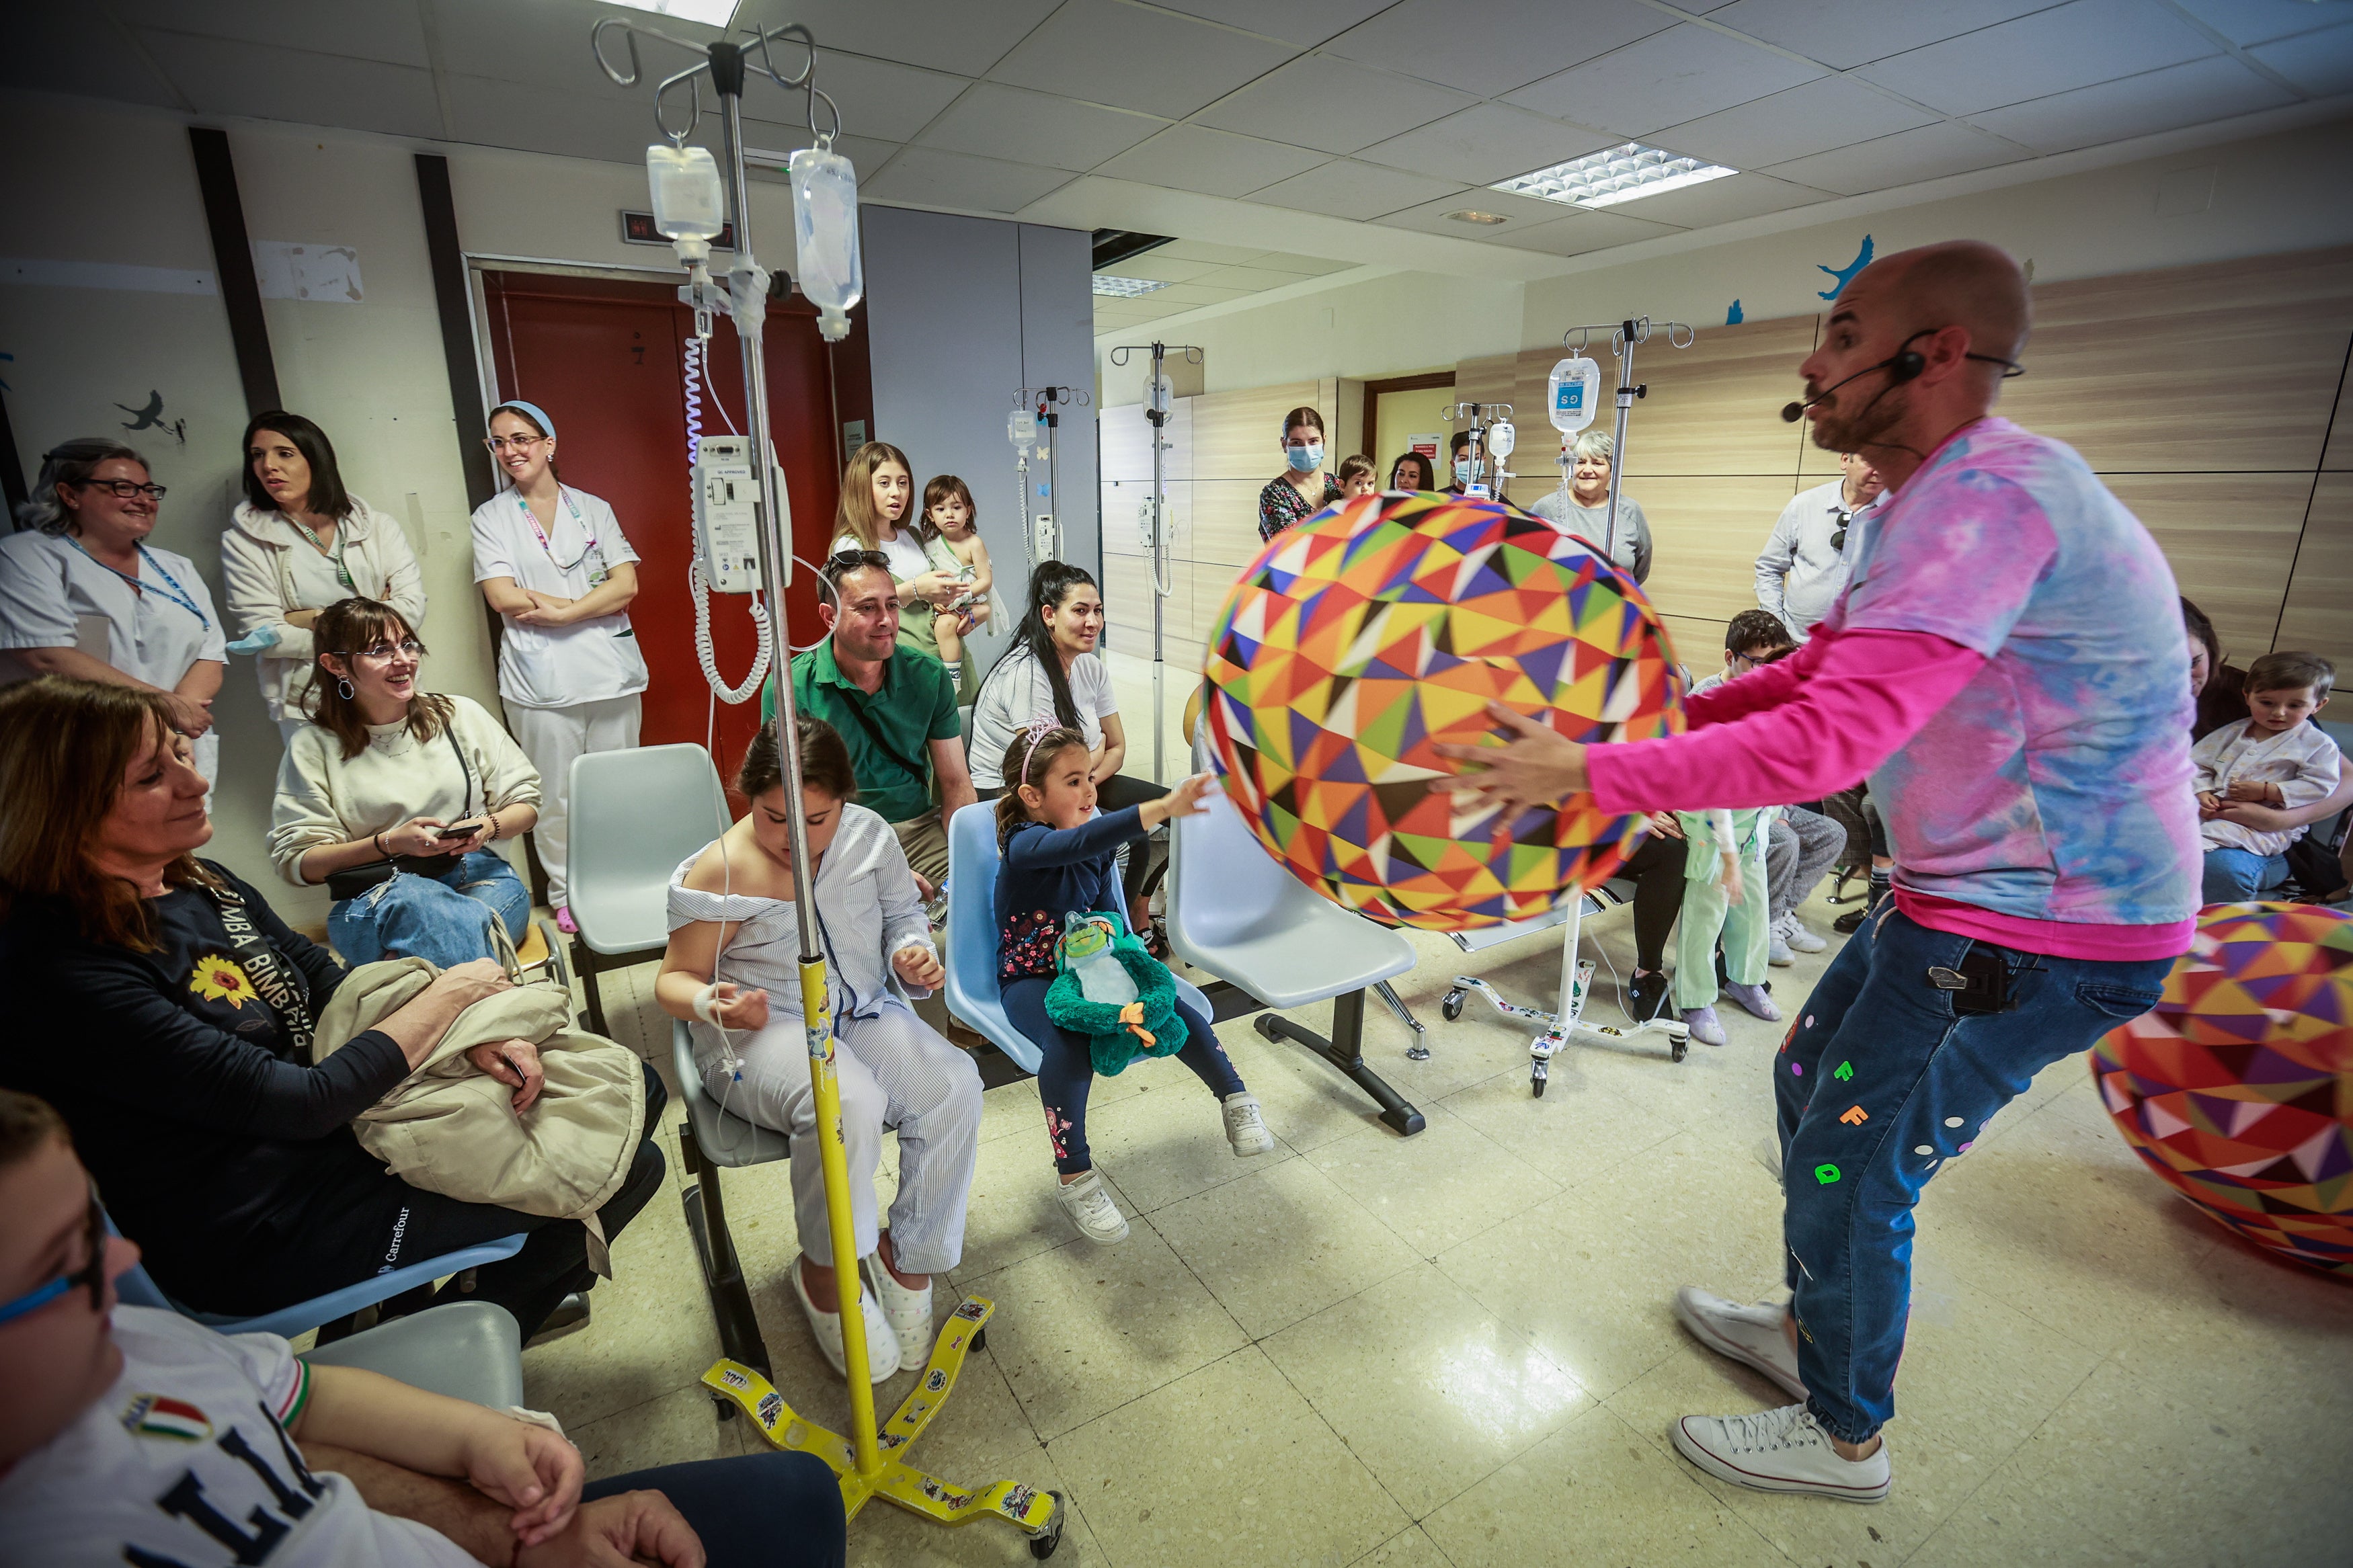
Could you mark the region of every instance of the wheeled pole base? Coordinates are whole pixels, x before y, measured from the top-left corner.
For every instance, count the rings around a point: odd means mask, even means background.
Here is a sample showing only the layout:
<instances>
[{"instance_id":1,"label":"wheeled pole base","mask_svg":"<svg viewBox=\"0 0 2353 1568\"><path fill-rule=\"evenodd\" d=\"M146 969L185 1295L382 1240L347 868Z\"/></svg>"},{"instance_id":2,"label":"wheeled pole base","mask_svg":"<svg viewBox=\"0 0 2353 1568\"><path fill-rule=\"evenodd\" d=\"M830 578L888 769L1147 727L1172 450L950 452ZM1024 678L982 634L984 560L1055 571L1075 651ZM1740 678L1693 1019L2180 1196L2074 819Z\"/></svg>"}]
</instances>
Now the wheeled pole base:
<instances>
[{"instance_id":1,"label":"wheeled pole base","mask_svg":"<svg viewBox=\"0 0 2353 1568\"><path fill-rule=\"evenodd\" d=\"M1656 1034L1667 1038L1672 1061L1683 1062L1688 1053L1689 1027L1679 1020L1657 1018L1626 1030L1609 1026L1590 1026L1581 1023L1581 1011L1594 966L1590 960L1578 963L1567 1020L1557 1014L1508 1002L1486 980L1458 974L1441 1002L1441 1015L1450 1022L1459 1019L1469 993L1478 992L1503 1016L1538 1025L1539 1032L1530 1045L1532 1092L1541 1098L1548 1079L1548 1063L1567 1045L1615 1046L1633 1037Z\"/></svg>"},{"instance_id":2,"label":"wheeled pole base","mask_svg":"<svg viewBox=\"0 0 2353 1568\"><path fill-rule=\"evenodd\" d=\"M1422 1114L1366 1065L1361 1049L1363 991L1345 994L1335 999L1334 1035L1349 1045L1347 1049L1271 1012L1259 1014L1254 1025L1261 1034L1270 1039L1288 1039L1309 1048L1349 1078L1380 1107L1380 1120L1402 1135L1410 1136L1424 1131L1427 1123Z\"/></svg>"}]
</instances>

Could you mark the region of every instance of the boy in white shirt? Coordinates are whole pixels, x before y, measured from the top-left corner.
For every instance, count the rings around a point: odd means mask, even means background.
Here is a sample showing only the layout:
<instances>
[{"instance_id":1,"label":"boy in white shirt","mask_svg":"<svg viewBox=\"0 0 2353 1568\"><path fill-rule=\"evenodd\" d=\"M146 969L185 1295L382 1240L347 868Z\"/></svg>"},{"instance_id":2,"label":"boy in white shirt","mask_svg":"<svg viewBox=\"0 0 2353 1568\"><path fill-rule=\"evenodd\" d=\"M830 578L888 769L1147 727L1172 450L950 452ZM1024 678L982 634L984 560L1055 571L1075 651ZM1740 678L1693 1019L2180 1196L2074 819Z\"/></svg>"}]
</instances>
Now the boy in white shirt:
<instances>
[{"instance_id":1,"label":"boy in white shirt","mask_svg":"<svg viewBox=\"0 0 2353 1568\"><path fill-rule=\"evenodd\" d=\"M2249 717L2214 730L2191 751L2205 853L2202 898L2209 904L2255 900L2283 884L2287 877L2286 848L2307 831L2303 826L2278 831L2262 831L2232 818L2232 805L2255 804L2292 809L2323 800L2335 792L2340 780L2341 752L2333 739L2309 721L2326 705L2334 684L2332 663L2314 653L2275 652L2254 659L2245 679Z\"/></svg>"}]
</instances>

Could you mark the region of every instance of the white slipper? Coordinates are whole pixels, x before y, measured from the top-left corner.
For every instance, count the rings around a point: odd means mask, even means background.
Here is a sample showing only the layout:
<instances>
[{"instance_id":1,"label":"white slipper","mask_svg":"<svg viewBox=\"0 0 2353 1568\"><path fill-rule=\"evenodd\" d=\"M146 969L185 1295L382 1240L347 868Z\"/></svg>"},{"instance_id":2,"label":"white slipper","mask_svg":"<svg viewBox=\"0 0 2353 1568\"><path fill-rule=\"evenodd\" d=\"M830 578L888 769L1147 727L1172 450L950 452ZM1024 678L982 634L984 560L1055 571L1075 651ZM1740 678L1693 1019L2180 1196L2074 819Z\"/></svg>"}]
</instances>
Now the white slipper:
<instances>
[{"instance_id":1,"label":"white slipper","mask_svg":"<svg viewBox=\"0 0 2353 1568\"><path fill-rule=\"evenodd\" d=\"M902 1351L895 1331L873 1292L867 1289L860 1293L866 1333L870 1382L880 1384L901 1369ZM838 1374L848 1376L841 1314L818 1310L810 1300L802 1278L800 1258L796 1258L789 1270L794 1290L822 1352Z\"/></svg>"},{"instance_id":2,"label":"white slipper","mask_svg":"<svg viewBox=\"0 0 2353 1568\"><path fill-rule=\"evenodd\" d=\"M900 1354L898 1364L902 1371L921 1371L927 1364L933 1341L933 1293L931 1286L914 1291L900 1284L877 1253L860 1260L870 1299L878 1300L898 1342Z\"/></svg>"}]
</instances>

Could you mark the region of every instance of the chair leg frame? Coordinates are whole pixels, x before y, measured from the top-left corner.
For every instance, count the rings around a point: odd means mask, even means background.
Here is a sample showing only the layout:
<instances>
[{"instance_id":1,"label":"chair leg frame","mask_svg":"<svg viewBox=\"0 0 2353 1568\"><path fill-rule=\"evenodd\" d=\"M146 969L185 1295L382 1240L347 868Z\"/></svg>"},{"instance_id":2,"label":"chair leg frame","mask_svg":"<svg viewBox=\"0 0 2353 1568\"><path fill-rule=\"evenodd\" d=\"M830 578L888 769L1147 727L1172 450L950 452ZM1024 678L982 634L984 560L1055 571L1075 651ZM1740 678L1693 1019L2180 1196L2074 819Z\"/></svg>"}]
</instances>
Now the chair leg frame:
<instances>
[{"instance_id":1,"label":"chair leg frame","mask_svg":"<svg viewBox=\"0 0 2353 1568\"><path fill-rule=\"evenodd\" d=\"M1424 1131L1427 1122L1421 1112L1368 1067L1362 1053L1362 1032L1366 992L1360 989L1334 997L1333 1037L1328 1039L1271 1011L1269 1005L1240 987L1221 981L1201 988L1212 1004L1215 1022L1258 1013L1254 1026L1268 1039L1287 1039L1304 1047L1349 1078L1380 1108L1380 1120L1405 1137Z\"/></svg>"},{"instance_id":2,"label":"chair leg frame","mask_svg":"<svg viewBox=\"0 0 2353 1568\"><path fill-rule=\"evenodd\" d=\"M695 1245L724 1357L767 1375L773 1369L724 1214L719 1168L702 1157L690 1122L681 1122L680 1142L682 1159L693 1182L682 1193L686 1224Z\"/></svg>"}]
</instances>

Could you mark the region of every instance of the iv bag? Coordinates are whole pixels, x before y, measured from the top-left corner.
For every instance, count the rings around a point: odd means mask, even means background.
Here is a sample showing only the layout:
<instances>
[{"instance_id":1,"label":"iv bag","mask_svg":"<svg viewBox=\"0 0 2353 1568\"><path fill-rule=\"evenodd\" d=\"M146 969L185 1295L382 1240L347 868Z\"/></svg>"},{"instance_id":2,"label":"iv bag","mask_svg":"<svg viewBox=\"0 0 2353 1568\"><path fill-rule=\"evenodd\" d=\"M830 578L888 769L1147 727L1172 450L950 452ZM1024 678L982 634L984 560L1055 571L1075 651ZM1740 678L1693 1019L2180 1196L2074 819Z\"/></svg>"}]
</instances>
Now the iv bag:
<instances>
[{"instance_id":1,"label":"iv bag","mask_svg":"<svg viewBox=\"0 0 2353 1568\"><path fill-rule=\"evenodd\" d=\"M659 144L648 147L646 156L657 230L675 242L682 261L708 258L711 240L721 235L725 224L725 202L720 174L712 153L703 147L674 147Z\"/></svg>"},{"instance_id":2,"label":"iv bag","mask_svg":"<svg viewBox=\"0 0 2353 1568\"><path fill-rule=\"evenodd\" d=\"M1589 358L1577 356L1563 359L1553 367L1548 383L1548 412L1551 424L1566 435L1581 431L1592 423L1597 408L1601 378L1598 363Z\"/></svg>"},{"instance_id":3,"label":"iv bag","mask_svg":"<svg viewBox=\"0 0 2353 1568\"><path fill-rule=\"evenodd\" d=\"M1487 429L1485 446L1490 454L1499 460L1510 456L1515 445L1515 427L1508 420L1499 420L1491 424Z\"/></svg>"},{"instance_id":4,"label":"iv bag","mask_svg":"<svg viewBox=\"0 0 2353 1568\"><path fill-rule=\"evenodd\" d=\"M1026 405L1012 410L1008 416L1008 438L1018 453L1025 457L1037 447L1038 426L1036 413Z\"/></svg>"},{"instance_id":5,"label":"iv bag","mask_svg":"<svg viewBox=\"0 0 2353 1568\"><path fill-rule=\"evenodd\" d=\"M862 299L862 273L857 220L857 176L849 160L825 147L811 147L795 152L787 163L793 194L797 256L797 282L803 295L818 309L820 335L828 342L839 342L849 331L848 311Z\"/></svg>"},{"instance_id":6,"label":"iv bag","mask_svg":"<svg viewBox=\"0 0 2353 1568\"><path fill-rule=\"evenodd\" d=\"M1171 408L1174 395L1172 378L1165 374L1157 376L1147 376L1147 385L1145 401L1150 412L1165 414Z\"/></svg>"}]
</instances>

